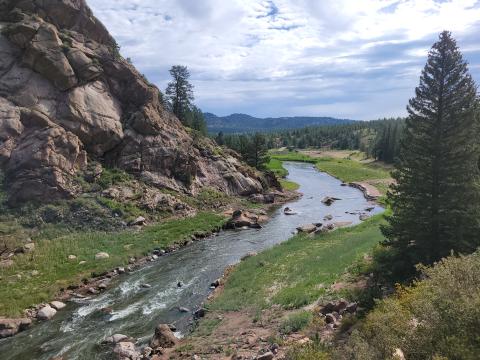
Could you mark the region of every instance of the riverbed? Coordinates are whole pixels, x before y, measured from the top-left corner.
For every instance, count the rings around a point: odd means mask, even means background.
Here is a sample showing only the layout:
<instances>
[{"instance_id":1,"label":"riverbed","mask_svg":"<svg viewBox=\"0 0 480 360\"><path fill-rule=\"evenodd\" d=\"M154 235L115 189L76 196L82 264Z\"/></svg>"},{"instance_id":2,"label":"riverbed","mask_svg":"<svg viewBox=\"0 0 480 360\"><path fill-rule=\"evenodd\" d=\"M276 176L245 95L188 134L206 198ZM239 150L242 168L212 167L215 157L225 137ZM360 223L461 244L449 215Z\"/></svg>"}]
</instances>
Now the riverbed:
<instances>
[{"instance_id":1,"label":"riverbed","mask_svg":"<svg viewBox=\"0 0 480 360\"><path fill-rule=\"evenodd\" d=\"M103 339L113 334L120 333L139 339L139 343L148 342L157 323L172 323L178 328L177 336L182 336L189 331L192 314L179 312L178 307L184 307L193 310L201 305L211 292L210 283L221 276L227 266L237 263L248 252L259 252L286 240L294 234L296 227L305 224L322 222L326 215L333 215L331 222L345 222L360 223L359 216L348 213L363 211L369 207L375 207L369 214L373 215L384 210L368 202L360 190L342 185L339 180L325 173L317 171L312 164L287 162L283 165L289 172L288 180L298 183L303 197L286 205L298 214L286 216L282 207L274 211L269 222L260 229L226 231L167 255L132 273L119 276L112 283L112 287L97 297L69 303L66 309L59 311L52 320L36 324L30 329L12 338L0 340L0 359L5 360L27 360L34 359L47 360L55 356L64 355L66 359L111 359L112 346L100 345ZM320 202L326 195L340 199L328 207ZM110 315L99 310L106 307L114 309ZM150 284L151 288L143 288L141 284Z\"/></svg>"}]
</instances>

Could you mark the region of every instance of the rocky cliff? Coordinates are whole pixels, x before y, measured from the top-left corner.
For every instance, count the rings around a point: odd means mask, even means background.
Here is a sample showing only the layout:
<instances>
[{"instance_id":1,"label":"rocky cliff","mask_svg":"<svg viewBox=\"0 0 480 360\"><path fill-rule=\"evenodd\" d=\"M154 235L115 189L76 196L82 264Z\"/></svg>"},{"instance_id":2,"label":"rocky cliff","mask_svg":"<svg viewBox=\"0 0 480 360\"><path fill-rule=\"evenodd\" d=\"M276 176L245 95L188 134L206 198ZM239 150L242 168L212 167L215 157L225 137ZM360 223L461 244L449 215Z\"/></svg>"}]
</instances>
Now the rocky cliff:
<instances>
[{"instance_id":1,"label":"rocky cliff","mask_svg":"<svg viewBox=\"0 0 480 360\"><path fill-rule=\"evenodd\" d=\"M161 95L157 88L148 82L136 69L119 55L117 45L106 29L94 16L84 0L0 0L0 168L5 172L9 201L13 205L29 200L52 200L76 196L75 176L92 160L109 167L118 167L155 186L193 194L206 185L231 195L248 195L262 191L262 184L257 174L238 160L235 155L218 149L210 140L192 134L183 127L176 117L163 109Z\"/></svg>"}]
</instances>

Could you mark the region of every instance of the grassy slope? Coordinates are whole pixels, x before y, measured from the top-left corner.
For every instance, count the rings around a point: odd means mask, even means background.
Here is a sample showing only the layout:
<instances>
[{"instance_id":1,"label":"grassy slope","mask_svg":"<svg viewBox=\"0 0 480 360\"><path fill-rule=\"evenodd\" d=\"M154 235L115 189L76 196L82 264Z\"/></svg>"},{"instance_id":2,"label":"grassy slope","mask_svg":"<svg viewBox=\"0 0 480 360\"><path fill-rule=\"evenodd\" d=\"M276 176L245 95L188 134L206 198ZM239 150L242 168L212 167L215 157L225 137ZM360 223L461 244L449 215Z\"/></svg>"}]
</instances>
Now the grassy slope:
<instances>
[{"instance_id":1,"label":"grassy slope","mask_svg":"<svg viewBox=\"0 0 480 360\"><path fill-rule=\"evenodd\" d=\"M142 256L157 247L162 248L177 242L183 241L195 232L210 231L218 228L225 222L224 217L210 213L200 213L196 217L178 220L173 220L150 226L139 232L126 231L117 233L95 232L80 232L55 238L44 234L38 239L33 238L36 243L35 251L31 254L20 255L16 257L14 266L7 269L0 268L0 315L13 316L20 315L23 309L42 302L51 300L60 289L80 282L82 278L88 278L92 272L103 272L128 263L128 259L133 256ZM98 261L94 260L95 253L104 251L110 254L110 259ZM70 261L66 258L71 254L77 256L76 261ZM34 269L40 273L35 276L31 276ZM86 261L84 265L79 265L79 261Z\"/></svg>"},{"instance_id":2,"label":"grassy slope","mask_svg":"<svg viewBox=\"0 0 480 360\"><path fill-rule=\"evenodd\" d=\"M379 179L387 179L391 177L388 170L380 166L376 166L372 163L365 163L347 158L342 159L330 157L323 157L315 158L308 155L297 152L287 152L289 153L271 154L272 161L297 161L313 163L320 170L326 172L335 177L345 182L360 181Z\"/></svg>"},{"instance_id":3,"label":"grassy slope","mask_svg":"<svg viewBox=\"0 0 480 360\"><path fill-rule=\"evenodd\" d=\"M237 310L247 308L262 308L274 304L279 304L286 308L297 308L311 303L324 293L329 286L359 257L370 251L372 247L382 239L379 227L383 220L380 214L355 227L340 229L331 233L319 235L313 238L305 235L298 235L283 243L263 252L257 256L249 258L238 265L228 279L223 293L210 304L212 309L221 310Z\"/></svg>"},{"instance_id":4,"label":"grassy slope","mask_svg":"<svg viewBox=\"0 0 480 360\"><path fill-rule=\"evenodd\" d=\"M283 189L290 191L298 190L299 186L296 182L285 180L284 178L288 175L288 171L284 168L281 160L274 158L270 158L270 159L266 166L268 170L273 171L277 176L278 177Z\"/></svg>"}]
</instances>

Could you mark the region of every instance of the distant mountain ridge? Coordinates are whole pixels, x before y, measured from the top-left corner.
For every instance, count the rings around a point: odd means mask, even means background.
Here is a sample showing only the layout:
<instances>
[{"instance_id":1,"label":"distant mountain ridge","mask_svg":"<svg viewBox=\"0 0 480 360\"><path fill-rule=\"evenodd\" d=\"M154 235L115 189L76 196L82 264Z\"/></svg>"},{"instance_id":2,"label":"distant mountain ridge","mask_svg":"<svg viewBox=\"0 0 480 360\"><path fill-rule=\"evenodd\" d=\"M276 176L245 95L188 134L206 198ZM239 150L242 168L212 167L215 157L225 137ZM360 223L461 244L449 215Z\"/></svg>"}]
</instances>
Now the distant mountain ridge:
<instances>
[{"instance_id":1,"label":"distant mountain ridge","mask_svg":"<svg viewBox=\"0 0 480 360\"><path fill-rule=\"evenodd\" d=\"M308 126L331 125L341 125L351 123L355 120L345 119L340 119L329 117L303 117L299 116L295 117L261 118L257 118L246 114L236 113L226 116L220 117L208 112L204 114L209 133L216 133L220 132L227 133L239 133L262 132L266 132L278 130L284 130L307 127Z\"/></svg>"}]
</instances>

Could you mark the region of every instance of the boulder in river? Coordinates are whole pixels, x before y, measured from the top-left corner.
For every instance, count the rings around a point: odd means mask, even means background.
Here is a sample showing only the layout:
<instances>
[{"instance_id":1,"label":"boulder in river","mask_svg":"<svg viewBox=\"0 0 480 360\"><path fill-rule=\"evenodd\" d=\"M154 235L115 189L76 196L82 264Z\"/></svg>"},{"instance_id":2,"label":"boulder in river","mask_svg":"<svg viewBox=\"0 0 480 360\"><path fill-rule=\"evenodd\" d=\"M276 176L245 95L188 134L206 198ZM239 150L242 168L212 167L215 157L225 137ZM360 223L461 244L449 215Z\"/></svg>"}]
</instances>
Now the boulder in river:
<instances>
[{"instance_id":1,"label":"boulder in river","mask_svg":"<svg viewBox=\"0 0 480 360\"><path fill-rule=\"evenodd\" d=\"M331 214L327 214L329 215L324 216L324 220L327 221L329 221L333 219L333 216Z\"/></svg>"},{"instance_id":2,"label":"boulder in river","mask_svg":"<svg viewBox=\"0 0 480 360\"><path fill-rule=\"evenodd\" d=\"M203 318L205 315L207 310L204 308L200 308L196 310L193 315L194 315L194 318L199 319L199 318Z\"/></svg>"},{"instance_id":3,"label":"boulder in river","mask_svg":"<svg viewBox=\"0 0 480 360\"><path fill-rule=\"evenodd\" d=\"M284 210L284 214L287 215L296 215L297 213L288 207L287 206Z\"/></svg>"},{"instance_id":4,"label":"boulder in river","mask_svg":"<svg viewBox=\"0 0 480 360\"><path fill-rule=\"evenodd\" d=\"M175 346L179 341L179 339L175 337L174 333L170 329L170 327L166 324L159 324L156 328L153 336L150 342L150 346L154 349L161 347L162 348L170 348Z\"/></svg>"},{"instance_id":5,"label":"boulder in river","mask_svg":"<svg viewBox=\"0 0 480 360\"><path fill-rule=\"evenodd\" d=\"M342 199L327 196L323 198L321 202L327 206L331 206L335 201L340 200Z\"/></svg>"},{"instance_id":6,"label":"boulder in river","mask_svg":"<svg viewBox=\"0 0 480 360\"><path fill-rule=\"evenodd\" d=\"M52 301L50 304L50 306L56 310L60 310L66 307L66 304L62 302L58 301Z\"/></svg>"},{"instance_id":7,"label":"boulder in river","mask_svg":"<svg viewBox=\"0 0 480 360\"><path fill-rule=\"evenodd\" d=\"M47 305L43 307L37 312L37 318L41 320L49 320L56 314L57 310L56 310L52 307L49 305Z\"/></svg>"},{"instance_id":8,"label":"boulder in river","mask_svg":"<svg viewBox=\"0 0 480 360\"><path fill-rule=\"evenodd\" d=\"M250 228L259 228L259 222L267 220L265 216L260 217L252 212L240 210L235 210L232 214L231 218L230 218L225 226L228 229L236 229L245 227Z\"/></svg>"},{"instance_id":9,"label":"boulder in river","mask_svg":"<svg viewBox=\"0 0 480 360\"><path fill-rule=\"evenodd\" d=\"M220 278L218 279L217 279L210 284L211 287L215 287L216 288L220 286L222 282L222 279Z\"/></svg>"},{"instance_id":10,"label":"boulder in river","mask_svg":"<svg viewBox=\"0 0 480 360\"><path fill-rule=\"evenodd\" d=\"M8 337L13 336L22 331L27 329L31 324L32 320L28 318L23 318L19 319L0 319L0 339Z\"/></svg>"},{"instance_id":11,"label":"boulder in river","mask_svg":"<svg viewBox=\"0 0 480 360\"><path fill-rule=\"evenodd\" d=\"M364 221L368 219L369 217L369 215L365 214L360 214L359 219L362 221Z\"/></svg>"},{"instance_id":12,"label":"boulder in river","mask_svg":"<svg viewBox=\"0 0 480 360\"><path fill-rule=\"evenodd\" d=\"M318 227L314 224L308 224L304 225L297 227L298 232L306 233L310 233L314 232L317 228Z\"/></svg>"}]
</instances>

